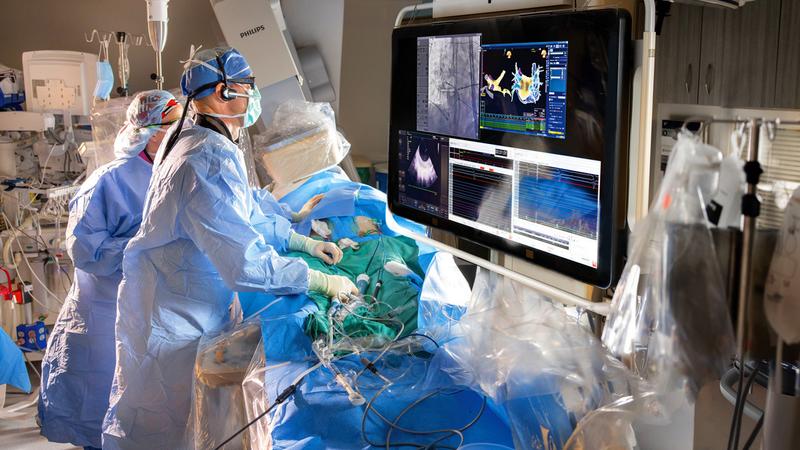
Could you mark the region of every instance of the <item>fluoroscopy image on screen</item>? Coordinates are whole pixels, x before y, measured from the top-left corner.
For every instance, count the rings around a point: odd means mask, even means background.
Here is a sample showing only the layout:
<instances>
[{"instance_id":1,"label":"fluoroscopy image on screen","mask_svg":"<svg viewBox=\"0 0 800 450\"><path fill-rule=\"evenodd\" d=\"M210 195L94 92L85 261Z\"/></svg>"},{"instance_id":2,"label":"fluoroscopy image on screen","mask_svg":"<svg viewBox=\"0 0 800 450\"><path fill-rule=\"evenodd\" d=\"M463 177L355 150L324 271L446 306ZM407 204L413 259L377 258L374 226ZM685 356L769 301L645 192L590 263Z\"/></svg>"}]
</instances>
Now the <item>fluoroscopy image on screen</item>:
<instances>
[{"instance_id":1,"label":"fluoroscopy image on screen","mask_svg":"<svg viewBox=\"0 0 800 450\"><path fill-rule=\"evenodd\" d=\"M417 130L436 134L478 139L478 124L480 56L480 34L428 37L420 37L417 41Z\"/></svg>"},{"instance_id":2,"label":"fluoroscopy image on screen","mask_svg":"<svg viewBox=\"0 0 800 450\"><path fill-rule=\"evenodd\" d=\"M542 43L508 44L483 44L481 54L480 128L501 131L564 139L566 131L566 100L567 42L548 42Z\"/></svg>"},{"instance_id":3,"label":"fluoroscopy image on screen","mask_svg":"<svg viewBox=\"0 0 800 450\"><path fill-rule=\"evenodd\" d=\"M399 135L400 141L399 146L400 178L398 187L401 194L401 203L411 207L438 215L444 216L446 212L447 199L446 194L442 192L446 174L442 172L442 161L447 158L448 142L446 138L418 133L404 132Z\"/></svg>"}]
</instances>

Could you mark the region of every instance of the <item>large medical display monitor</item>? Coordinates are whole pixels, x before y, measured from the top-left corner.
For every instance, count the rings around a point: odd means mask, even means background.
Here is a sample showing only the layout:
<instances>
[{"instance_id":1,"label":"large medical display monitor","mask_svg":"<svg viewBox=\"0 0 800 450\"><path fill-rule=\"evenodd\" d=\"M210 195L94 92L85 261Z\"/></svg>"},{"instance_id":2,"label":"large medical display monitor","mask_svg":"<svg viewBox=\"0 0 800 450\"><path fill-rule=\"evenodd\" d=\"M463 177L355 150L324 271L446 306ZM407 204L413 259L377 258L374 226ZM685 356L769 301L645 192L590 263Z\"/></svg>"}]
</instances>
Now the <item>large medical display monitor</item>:
<instances>
[{"instance_id":1,"label":"large medical display monitor","mask_svg":"<svg viewBox=\"0 0 800 450\"><path fill-rule=\"evenodd\" d=\"M472 19L404 27L393 31L389 204L394 213L454 232L485 245L514 254L597 286L609 286L614 275L618 248L617 236L624 223L622 211L627 137L622 131L627 115L626 63L630 29L628 13L616 9Z\"/></svg>"}]
</instances>

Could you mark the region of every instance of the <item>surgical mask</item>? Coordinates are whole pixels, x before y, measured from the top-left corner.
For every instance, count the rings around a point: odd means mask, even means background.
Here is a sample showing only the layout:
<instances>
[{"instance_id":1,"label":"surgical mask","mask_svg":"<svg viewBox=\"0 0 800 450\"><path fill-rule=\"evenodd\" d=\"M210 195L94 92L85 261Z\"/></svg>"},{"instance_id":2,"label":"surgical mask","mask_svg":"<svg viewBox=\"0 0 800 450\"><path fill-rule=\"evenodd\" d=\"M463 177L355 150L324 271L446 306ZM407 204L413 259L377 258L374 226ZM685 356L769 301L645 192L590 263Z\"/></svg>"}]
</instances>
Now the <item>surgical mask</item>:
<instances>
[{"instance_id":1,"label":"surgical mask","mask_svg":"<svg viewBox=\"0 0 800 450\"><path fill-rule=\"evenodd\" d=\"M254 125L260 116L262 111L261 102L261 95L259 90L254 88L248 89L248 94L236 94L240 97L248 97L248 102L245 112L237 114L202 113L205 115L218 118L243 118L243 129Z\"/></svg>"},{"instance_id":2,"label":"surgical mask","mask_svg":"<svg viewBox=\"0 0 800 450\"><path fill-rule=\"evenodd\" d=\"M250 89L248 103L244 118L243 127L247 128L255 124L262 112L261 99L261 95L259 89L255 88Z\"/></svg>"},{"instance_id":3,"label":"surgical mask","mask_svg":"<svg viewBox=\"0 0 800 450\"><path fill-rule=\"evenodd\" d=\"M109 61L99 61L96 63L97 77L97 81L94 93L94 97L104 100L108 100L114 85L114 76L112 67Z\"/></svg>"}]
</instances>

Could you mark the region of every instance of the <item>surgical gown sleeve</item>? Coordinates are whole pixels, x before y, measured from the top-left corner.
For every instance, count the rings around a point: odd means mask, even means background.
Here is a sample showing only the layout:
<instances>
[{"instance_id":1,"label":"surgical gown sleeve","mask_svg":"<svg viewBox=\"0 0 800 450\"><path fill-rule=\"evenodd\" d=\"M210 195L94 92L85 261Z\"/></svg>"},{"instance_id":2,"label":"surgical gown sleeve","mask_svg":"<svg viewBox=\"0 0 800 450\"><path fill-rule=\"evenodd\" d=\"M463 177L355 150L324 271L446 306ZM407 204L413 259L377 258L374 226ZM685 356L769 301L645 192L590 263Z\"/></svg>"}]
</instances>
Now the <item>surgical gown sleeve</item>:
<instances>
[{"instance_id":1,"label":"surgical gown sleeve","mask_svg":"<svg viewBox=\"0 0 800 450\"><path fill-rule=\"evenodd\" d=\"M223 162L220 167L210 170L189 161L180 167L186 201L178 218L184 231L212 262L229 288L236 291L263 291L278 295L292 294L306 292L308 288L308 265L299 258L281 257L276 250L286 250L291 229L289 221L280 216L263 214L253 202L251 190L232 161Z\"/></svg>"},{"instance_id":2,"label":"surgical gown sleeve","mask_svg":"<svg viewBox=\"0 0 800 450\"><path fill-rule=\"evenodd\" d=\"M130 202L123 198L114 200L115 190L110 188L101 180L89 189L79 192L70 204L70 213L67 232L67 250L76 268L101 276L107 276L118 272L121 268L124 248L135 232L136 228L118 230L119 225L125 222L124 216L134 216L135 212L127 211L126 205Z\"/></svg>"},{"instance_id":3,"label":"surgical gown sleeve","mask_svg":"<svg viewBox=\"0 0 800 450\"><path fill-rule=\"evenodd\" d=\"M294 212L287 204L279 203L268 189L264 188L257 188L252 190L254 200L264 214L277 214L291 221L292 216Z\"/></svg>"}]
</instances>

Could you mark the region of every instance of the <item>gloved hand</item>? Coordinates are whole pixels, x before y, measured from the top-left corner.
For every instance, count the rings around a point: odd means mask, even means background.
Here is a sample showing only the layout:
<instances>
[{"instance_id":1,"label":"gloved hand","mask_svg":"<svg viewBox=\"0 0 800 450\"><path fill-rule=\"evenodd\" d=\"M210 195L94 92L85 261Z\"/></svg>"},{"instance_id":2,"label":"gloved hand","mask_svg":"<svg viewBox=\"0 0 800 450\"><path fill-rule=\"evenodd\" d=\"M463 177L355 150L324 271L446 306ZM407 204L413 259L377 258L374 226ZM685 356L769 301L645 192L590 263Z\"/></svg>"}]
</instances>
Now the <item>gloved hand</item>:
<instances>
[{"instance_id":1,"label":"gloved hand","mask_svg":"<svg viewBox=\"0 0 800 450\"><path fill-rule=\"evenodd\" d=\"M307 201L303 206L299 212L292 214L292 222L300 222L306 218L310 214L314 207L316 207L324 197L324 194L318 194Z\"/></svg>"},{"instance_id":2,"label":"gloved hand","mask_svg":"<svg viewBox=\"0 0 800 450\"><path fill-rule=\"evenodd\" d=\"M335 244L331 242L320 241L306 237L297 233L292 233L289 240L289 249L295 251L302 251L321 260L327 264L334 265L341 261L343 254L342 250Z\"/></svg>"},{"instance_id":3,"label":"gloved hand","mask_svg":"<svg viewBox=\"0 0 800 450\"><path fill-rule=\"evenodd\" d=\"M343 276L333 275L328 275L313 269L309 269L309 291L319 292L331 298L339 296L342 293L358 294L358 290L354 283L349 279Z\"/></svg>"}]
</instances>

